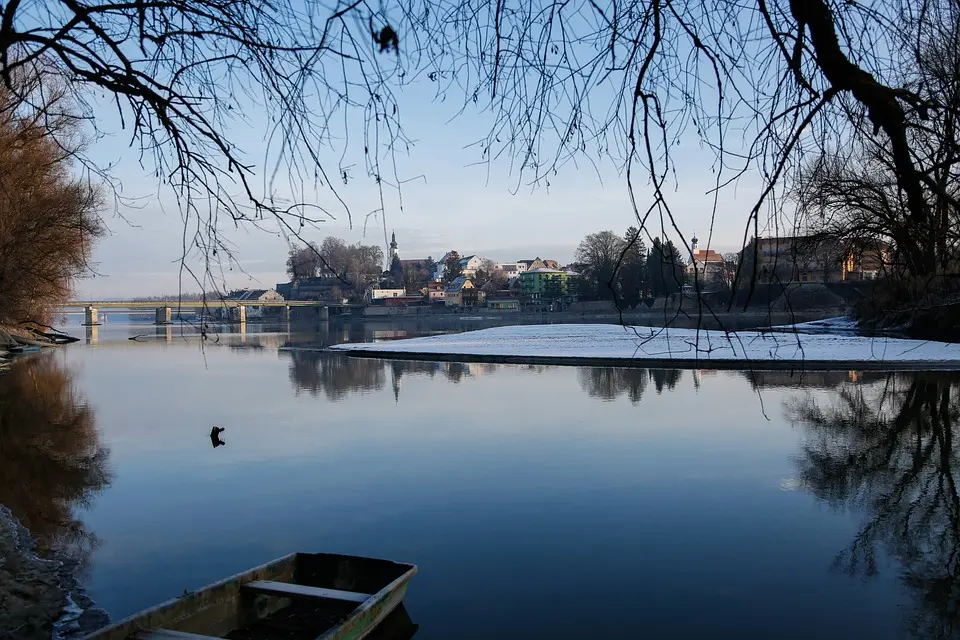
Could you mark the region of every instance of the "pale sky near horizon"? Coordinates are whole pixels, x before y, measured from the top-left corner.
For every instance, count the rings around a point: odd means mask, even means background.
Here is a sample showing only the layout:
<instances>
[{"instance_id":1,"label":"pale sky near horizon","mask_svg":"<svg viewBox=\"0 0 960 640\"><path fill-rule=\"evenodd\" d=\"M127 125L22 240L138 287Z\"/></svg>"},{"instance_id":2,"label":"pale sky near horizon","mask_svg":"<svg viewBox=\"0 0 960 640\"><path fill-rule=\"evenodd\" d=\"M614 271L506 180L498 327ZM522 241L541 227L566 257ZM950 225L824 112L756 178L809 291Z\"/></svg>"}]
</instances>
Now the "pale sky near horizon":
<instances>
[{"instance_id":1,"label":"pale sky near horizon","mask_svg":"<svg viewBox=\"0 0 960 640\"><path fill-rule=\"evenodd\" d=\"M378 205L376 185L357 168L355 179L343 190L353 212L352 229L344 215L304 232L306 239L320 243L327 234L384 247L390 232L395 230L402 258L438 258L450 249L503 261L539 257L572 262L576 247L586 234L605 229L621 234L636 221L630 207L625 178L608 159L600 164L601 177L588 161L568 165L550 180L550 187L524 187L514 196L517 180L509 175L509 160L495 161L488 181L487 166L468 166L480 158L477 149L464 147L485 134L491 120L485 115L470 114L448 122L459 104L404 99L403 122L406 135L417 142L409 153L398 156L400 178L425 177L404 183L402 212L394 203L387 208L385 225L380 217L368 220L364 230L364 215ZM138 163L139 152L126 146L130 135L119 132L95 144L93 151L98 158L119 163L116 174L123 182L125 195L141 198L140 208L121 211L129 222L106 213L110 233L100 240L92 256L97 275L77 282L75 299L145 296L197 291L199 287L188 275L180 276L183 224L175 202ZM713 200L708 192L714 184L713 155L691 140L673 148L677 177L668 184L677 223L688 239L695 231L705 249ZM287 280L283 270L289 246L275 222L266 224L267 230L224 228L242 268L224 272L225 288L270 287ZM741 247L747 214L757 195L758 177L749 173L720 194L711 247L724 253ZM240 146L254 162L264 154L264 138L255 133L239 137ZM650 199L649 185L642 174L634 181L640 208ZM334 199L321 193L319 202L329 206ZM660 224L658 219L647 226L656 236ZM340 154L331 151L333 167ZM104 120L116 119L109 112Z\"/></svg>"}]
</instances>

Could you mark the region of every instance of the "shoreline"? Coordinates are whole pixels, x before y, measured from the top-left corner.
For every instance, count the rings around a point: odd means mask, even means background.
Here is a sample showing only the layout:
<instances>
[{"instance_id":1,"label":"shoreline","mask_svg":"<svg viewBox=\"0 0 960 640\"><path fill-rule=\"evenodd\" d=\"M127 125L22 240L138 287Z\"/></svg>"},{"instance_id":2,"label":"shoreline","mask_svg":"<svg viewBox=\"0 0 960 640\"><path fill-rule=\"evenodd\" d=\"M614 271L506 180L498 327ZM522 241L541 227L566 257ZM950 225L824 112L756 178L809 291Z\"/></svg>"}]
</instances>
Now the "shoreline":
<instances>
[{"instance_id":1,"label":"shoreline","mask_svg":"<svg viewBox=\"0 0 960 640\"><path fill-rule=\"evenodd\" d=\"M601 367L752 370L791 370L960 371L960 344L822 332L778 331L755 331L725 332L674 328L667 330L637 331L650 328L603 324L550 324L498 327L460 333L360 344L333 345L327 349L356 357L404 360Z\"/></svg>"},{"instance_id":2,"label":"shoreline","mask_svg":"<svg viewBox=\"0 0 960 640\"><path fill-rule=\"evenodd\" d=\"M640 358L553 356L534 356L455 354L420 352L405 352L324 348L308 348L284 347L283 350L322 351L337 353L357 358L396 360L528 365L603 367L654 369L769 371L843 371L856 370L892 372L901 371L960 371L960 362L912 361L890 361L862 360L838 361L809 359L805 360L751 360L735 359L691 360Z\"/></svg>"}]
</instances>

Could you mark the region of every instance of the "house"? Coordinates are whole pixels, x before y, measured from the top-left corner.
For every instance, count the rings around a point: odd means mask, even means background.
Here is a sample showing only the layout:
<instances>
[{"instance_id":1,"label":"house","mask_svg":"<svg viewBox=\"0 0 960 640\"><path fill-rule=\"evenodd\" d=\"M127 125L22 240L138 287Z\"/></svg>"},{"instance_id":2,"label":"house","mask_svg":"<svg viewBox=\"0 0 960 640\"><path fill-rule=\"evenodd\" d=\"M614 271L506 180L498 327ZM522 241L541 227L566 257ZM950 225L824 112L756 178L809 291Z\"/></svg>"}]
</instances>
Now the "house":
<instances>
[{"instance_id":1,"label":"house","mask_svg":"<svg viewBox=\"0 0 960 640\"><path fill-rule=\"evenodd\" d=\"M406 295L405 289L394 289L376 288L370 287L364 293L364 298L367 303L371 303L388 298L393 298L402 297Z\"/></svg>"},{"instance_id":2,"label":"house","mask_svg":"<svg viewBox=\"0 0 960 640\"><path fill-rule=\"evenodd\" d=\"M885 249L881 248L866 251L855 248L848 243L830 234L823 233L803 236L772 237L756 239L749 243L742 254L745 266L750 269L756 252L757 282L835 282L845 280L868 279L876 275L888 261L889 255Z\"/></svg>"},{"instance_id":3,"label":"house","mask_svg":"<svg viewBox=\"0 0 960 640\"><path fill-rule=\"evenodd\" d=\"M464 306L473 306L477 304L478 300L478 291L471 280L465 276L460 276L453 281L446 289L444 293L444 304L449 307Z\"/></svg>"},{"instance_id":4,"label":"house","mask_svg":"<svg viewBox=\"0 0 960 640\"><path fill-rule=\"evenodd\" d=\"M471 255L461 258L460 262L461 274L470 278L476 274L477 270L481 268L484 262L484 259L476 255Z\"/></svg>"},{"instance_id":5,"label":"house","mask_svg":"<svg viewBox=\"0 0 960 640\"><path fill-rule=\"evenodd\" d=\"M527 270L519 276L520 290L520 296L533 301L552 301L570 298L573 294L573 282L577 274L553 268L542 267Z\"/></svg>"},{"instance_id":6,"label":"house","mask_svg":"<svg viewBox=\"0 0 960 640\"><path fill-rule=\"evenodd\" d=\"M891 250L890 246L884 243L876 243L874 247L864 248L854 248L849 251L845 267L844 280L868 280L877 279L892 262Z\"/></svg>"},{"instance_id":7,"label":"house","mask_svg":"<svg viewBox=\"0 0 960 640\"><path fill-rule=\"evenodd\" d=\"M500 262L496 264L497 268L503 271L509 280L520 275L522 272L527 270L528 265L524 262Z\"/></svg>"},{"instance_id":8,"label":"house","mask_svg":"<svg viewBox=\"0 0 960 640\"><path fill-rule=\"evenodd\" d=\"M280 302L284 301L284 297L275 290L271 289L247 289L234 291L225 297L226 300L272 302Z\"/></svg>"},{"instance_id":9,"label":"house","mask_svg":"<svg viewBox=\"0 0 960 640\"><path fill-rule=\"evenodd\" d=\"M436 264L436 268L432 276L433 281L442 281L446 271L446 264L453 252L452 251L444 254L440 260Z\"/></svg>"},{"instance_id":10,"label":"house","mask_svg":"<svg viewBox=\"0 0 960 640\"><path fill-rule=\"evenodd\" d=\"M702 285L706 283L714 283L723 278L724 271L726 263L722 255L711 249L698 249L698 238L694 235L691 240L691 254L690 261L685 267L688 277L688 282L698 281Z\"/></svg>"},{"instance_id":11,"label":"house","mask_svg":"<svg viewBox=\"0 0 960 640\"><path fill-rule=\"evenodd\" d=\"M439 281L429 281L424 290L427 301L431 303L443 303L444 299L445 287L443 283Z\"/></svg>"},{"instance_id":12,"label":"house","mask_svg":"<svg viewBox=\"0 0 960 640\"><path fill-rule=\"evenodd\" d=\"M526 265L524 271L546 268L550 269L561 270L558 261L550 259L542 259L538 257L532 260L520 260L517 262Z\"/></svg>"},{"instance_id":13,"label":"house","mask_svg":"<svg viewBox=\"0 0 960 640\"><path fill-rule=\"evenodd\" d=\"M271 289L247 289L233 291L223 298L225 300L251 302L283 302L285 298L275 290ZM248 306L246 312L246 318L256 318L263 317L265 307ZM220 311L226 311L223 309L217 309Z\"/></svg>"},{"instance_id":14,"label":"house","mask_svg":"<svg viewBox=\"0 0 960 640\"><path fill-rule=\"evenodd\" d=\"M520 306L519 298L508 296L501 296L488 296L486 300L486 307L490 309L501 310L519 310Z\"/></svg>"}]
</instances>

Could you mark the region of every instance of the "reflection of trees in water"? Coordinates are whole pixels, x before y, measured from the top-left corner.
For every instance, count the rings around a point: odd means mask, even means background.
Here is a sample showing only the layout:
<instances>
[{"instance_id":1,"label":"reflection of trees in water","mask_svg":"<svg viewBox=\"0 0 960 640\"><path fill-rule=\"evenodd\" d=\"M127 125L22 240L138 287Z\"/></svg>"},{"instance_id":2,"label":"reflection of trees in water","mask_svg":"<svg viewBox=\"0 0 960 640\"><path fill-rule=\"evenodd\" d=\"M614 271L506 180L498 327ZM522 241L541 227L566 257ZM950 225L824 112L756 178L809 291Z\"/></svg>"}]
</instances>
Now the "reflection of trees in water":
<instances>
[{"instance_id":1,"label":"reflection of trees in water","mask_svg":"<svg viewBox=\"0 0 960 640\"><path fill-rule=\"evenodd\" d=\"M384 363L379 360L352 357L332 352L304 351L293 350L283 353L289 353L291 358L289 377L297 391L306 391L315 396L324 393L330 400L339 400L351 392L358 391L374 391L383 388L385 382Z\"/></svg>"},{"instance_id":2,"label":"reflection of trees in water","mask_svg":"<svg viewBox=\"0 0 960 640\"><path fill-rule=\"evenodd\" d=\"M679 369L650 369L650 376L654 383L657 393L660 394L665 388L669 391L674 389L681 379L683 371Z\"/></svg>"},{"instance_id":3,"label":"reflection of trees in water","mask_svg":"<svg viewBox=\"0 0 960 640\"><path fill-rule=\"evenodd\" d=\"M682 377L682 371L670 369L651 369L600 367L594 367L586 368L582 367L577 369L579 385L592 397L598 397L609 401L625 394L633 404L639 403L649 382L653 381L657 393L661 393L663 389L672 390Z\"/></svg>"},{"instance_id":4,"label":"reflection of trees in water","mask_svg":"<svg viewBox=\"0 0 960 640\"><path fill-rule=\"evenodd\" d=\"M959 458L954 447L960 414L960 374L920 373L915 374L887 374L882 381L868 385L845 385L837 389L832 405L826 408L809 396L787 405L787 417L807 430L807 439L796 464L803 484L820 499L837 508L849 507L865 512L865 523L848 549L838 556L836 566L852 574L873 575L878 571L877 553L884 549L902 565L902 583L910 589L918 607L911 629L919 637L947 638L960 632L960 497L956 485Z\"/></svg>"},{"instance_id":5,"label":"reflection of trees in water","mask_svg":"<svg viewBox=\"0 0 960 640\"><path fill-rule=\"evenodd\" d=\"M95 539L75 516L74 509L88 506L94 496L109 485L111 478L107 468L108 450L100 443L92 411L74 387L73 374L50 354L17 361L8 373L0 375L0 503L5 504L37 540L39 549L45 552L54 551L83 565L95 543Z\"/></svg>"},{"instance_id":6,"label":"reflection of trees in water","mask_svg":"<svg viewBox=\"0 0 960 640\"><path fill-rule=\"evenodd\" d=\"M447 363L420 361L385 360L355 357L332 352L290 350L281 352L290 356L291 360L289 373L290 379L297 391L306 391L313 395L323 393L332 400L341 399L351 392L381 390L386 384L388 369L391 376L395 397L399 400L400 382L404 375L426 375L432 378L441 373L449 380L456 383L467 377L496 371L496 365L481 365L465 363Z\"/></svg>"}]
</instances>

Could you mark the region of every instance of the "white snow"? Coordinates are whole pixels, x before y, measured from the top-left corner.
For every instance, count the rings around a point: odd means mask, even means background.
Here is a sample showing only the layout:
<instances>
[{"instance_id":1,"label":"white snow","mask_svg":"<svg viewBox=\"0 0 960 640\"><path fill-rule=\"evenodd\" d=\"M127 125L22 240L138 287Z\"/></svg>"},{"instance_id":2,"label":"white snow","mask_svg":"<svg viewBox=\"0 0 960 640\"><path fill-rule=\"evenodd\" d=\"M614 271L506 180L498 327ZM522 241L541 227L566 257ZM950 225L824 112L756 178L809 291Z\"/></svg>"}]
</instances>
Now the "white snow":
<instances>
[{"instance_id":1,"label":"white snow","mask_svg":"<svg viewBox=\"0 0 960 640\"><path fill-rule=\"evenodd\" d=\"M459 356L481 358L507 358L519 361L549 359L600 361L646 360L669 364L709 363L730 365L740 363L844 365L864 367L903 366L960 369L960 344L891 338L842 335L750 331L733 333L599 324L556 324L507 326L460 333L391 341L387 343L341 344L330 348L350 352L367 352L388 357L415 356L419 358Z\"/></svg>"},{"instance_id":2,"label":"white snow","mask_svg":"<svg viewBox=\"0 0 960 640\"><path fill-rule=\"evenodd\" d=\"M852 318L844 316L836 317L806 322L773 326L769 330L778 331L783 331L807 333L830 333L844 335L856 335L860 330L858 321Z\"/></svg>"}]
</instances>

